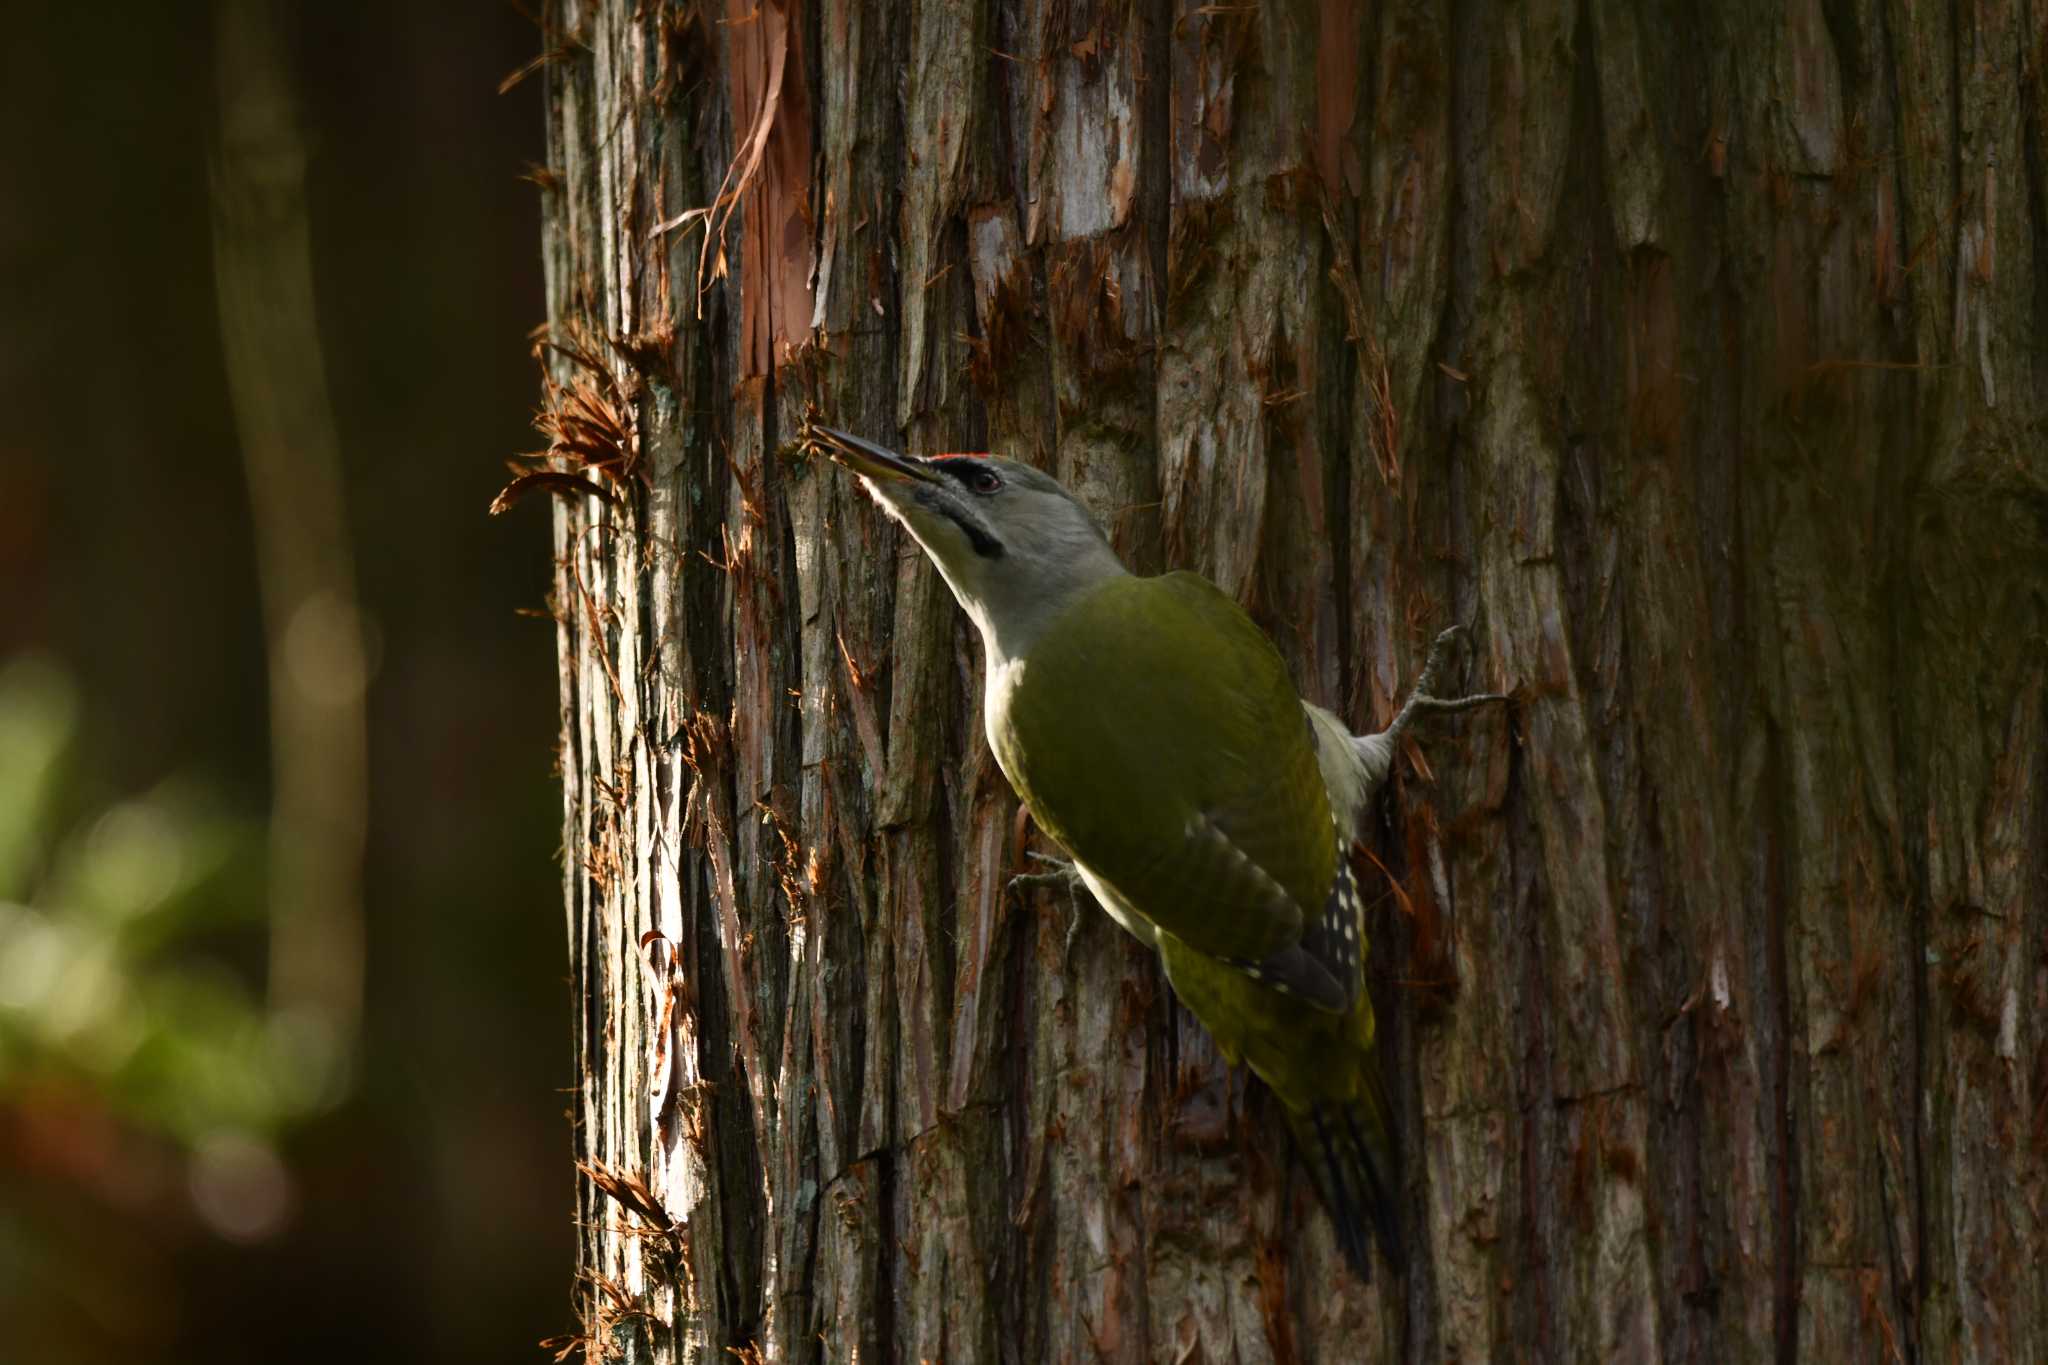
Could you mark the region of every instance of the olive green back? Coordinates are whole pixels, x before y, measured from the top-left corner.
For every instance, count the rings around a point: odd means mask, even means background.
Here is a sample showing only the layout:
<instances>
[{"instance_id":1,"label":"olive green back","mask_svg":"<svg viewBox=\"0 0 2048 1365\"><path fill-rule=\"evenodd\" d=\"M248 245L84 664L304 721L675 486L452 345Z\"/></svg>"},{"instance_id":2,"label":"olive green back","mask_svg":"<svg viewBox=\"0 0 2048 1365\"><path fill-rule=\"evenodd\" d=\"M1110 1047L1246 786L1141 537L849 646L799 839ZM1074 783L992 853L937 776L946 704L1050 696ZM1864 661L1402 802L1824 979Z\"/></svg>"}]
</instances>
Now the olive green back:
<instances>
[{"instance_id":1,"label":"olive green back","mask_svg":"<svg viewBox=\"0 0 2048 1365\"><path fill-rule=\"evenodd\" d=\"M1267 638L1236 604L1198 575L1176 573L1152 578L1118 577L1088 591L1055 621L1014 669L1006 695L994 696L989 729L1000 762L1041 827L1155 924L1200 953L1253 962L1298 939L1306 918L1320 911L1334 876L1338 851L1306 716L1282 660Z\"/></svg>"}]
</instances>

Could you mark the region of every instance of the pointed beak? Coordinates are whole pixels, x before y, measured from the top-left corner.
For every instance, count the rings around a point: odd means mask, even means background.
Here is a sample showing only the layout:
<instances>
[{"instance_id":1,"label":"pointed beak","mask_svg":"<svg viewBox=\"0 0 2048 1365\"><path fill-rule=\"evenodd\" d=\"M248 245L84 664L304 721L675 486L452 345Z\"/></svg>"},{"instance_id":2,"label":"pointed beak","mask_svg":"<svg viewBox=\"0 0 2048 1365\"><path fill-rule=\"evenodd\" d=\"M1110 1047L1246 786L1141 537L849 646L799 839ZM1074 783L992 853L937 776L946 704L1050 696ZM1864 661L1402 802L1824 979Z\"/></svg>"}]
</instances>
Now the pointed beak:
<instances>
[{"instance_id":1,"label":"pointed beak","mask_svg":"<svg viewBox=\"0 0 2048 1365\"><path fill-rule=\"evenodd\" d=\"M811 430L833 460L856 473L875 480L914 480L924 482L936 482L940 477L920 458L896 453L864 439L827 427L813 426Z\"/></svg>"}]
</instances>

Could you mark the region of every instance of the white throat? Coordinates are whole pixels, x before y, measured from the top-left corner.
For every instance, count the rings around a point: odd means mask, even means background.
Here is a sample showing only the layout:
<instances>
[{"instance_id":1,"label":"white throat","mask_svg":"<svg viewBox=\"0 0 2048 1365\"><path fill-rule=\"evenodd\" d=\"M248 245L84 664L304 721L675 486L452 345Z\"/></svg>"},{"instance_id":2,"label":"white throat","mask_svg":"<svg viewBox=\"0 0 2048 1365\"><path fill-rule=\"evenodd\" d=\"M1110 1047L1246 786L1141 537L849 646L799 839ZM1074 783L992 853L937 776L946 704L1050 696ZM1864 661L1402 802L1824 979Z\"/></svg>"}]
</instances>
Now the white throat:
<instances>
[{"instance_id":1,"label":"white throat","mask_svg":"<svg viewBox=\"0 0 2048 1365\"><path fill-rule=\"evenodd\" d=\"M957 571L942 560L940 566L957 600L976 626L982 638L988 674L992 678L1011 661L1027 660L1033 647L1070 604L1088 590L1112 578L1127 576L1127 570L1105 543L1095 540L1055 559L1025 564L1013 553L998 561L981 561Z\"/></svg>"}]
</instances>

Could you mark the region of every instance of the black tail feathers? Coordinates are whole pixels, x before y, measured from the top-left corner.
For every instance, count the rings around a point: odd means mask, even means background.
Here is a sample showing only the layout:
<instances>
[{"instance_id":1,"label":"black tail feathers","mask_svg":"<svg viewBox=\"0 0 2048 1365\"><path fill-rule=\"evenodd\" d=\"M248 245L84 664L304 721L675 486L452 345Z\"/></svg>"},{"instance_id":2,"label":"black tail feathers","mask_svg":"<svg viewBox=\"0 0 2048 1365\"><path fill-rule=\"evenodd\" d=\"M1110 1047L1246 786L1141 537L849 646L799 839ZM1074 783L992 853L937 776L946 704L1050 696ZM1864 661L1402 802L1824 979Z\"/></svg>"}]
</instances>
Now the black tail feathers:
<instances>
[{"instance_id":1,"label":"black tail feathers","mask_svg":"<svg viewBox=\"0 0 2048 1365\"><path fill-rule=\"evenodd\" d=\"M1366 1101L1345 1105L1326 1103L1288 1114L1296 1142L1332 1220L1339 1248L1363 1280L1371 1282L1370 1242L1376 1238L1385 1261L1396 1277L1406 1273L1406 1255L1397 1202L1397 1156L1383 1110Z\"/></svg>"}]
</instances>

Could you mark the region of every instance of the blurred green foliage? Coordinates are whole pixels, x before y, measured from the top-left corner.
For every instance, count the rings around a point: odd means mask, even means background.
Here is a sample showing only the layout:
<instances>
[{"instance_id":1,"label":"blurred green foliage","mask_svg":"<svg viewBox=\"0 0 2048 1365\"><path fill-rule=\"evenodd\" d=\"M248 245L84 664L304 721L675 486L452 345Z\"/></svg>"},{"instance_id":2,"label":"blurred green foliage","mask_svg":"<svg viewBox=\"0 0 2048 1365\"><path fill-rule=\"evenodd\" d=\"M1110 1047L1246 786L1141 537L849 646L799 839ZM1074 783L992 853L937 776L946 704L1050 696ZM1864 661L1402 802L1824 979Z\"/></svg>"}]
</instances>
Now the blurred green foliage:
<instances>
[{"instance_id":1,"label":"blurred green foliage","mask_svg":"<svg viewBox=\"0 0 2048 1365\"><path fill-rule=\"evenodd\" d=\"M494 520L484 515L509 452L529 448L536 380L525 334L542 316L537 193L519 174L543 154L538 79L499 96L498 81L539 52L539 34L515 6L367 3L284 7L306 129L311 244L325 360L340 436L360 607L380 644L368 680L370 792L361 896L368 958L362 1026L346 1091L330 1093L292 1059L315 1049L266 1010L270 780L267 658L248 499L224 370L211 266L212 6L203 4L18 6L0 57L0 185L0 617L0 1365L522 1360L571 1323L573 1181L560 1087L569 1083L552 627L516 614L542 602L551 575L545 504Z\"/></svg>"},{"instance_id":2,"label":"blurred green foliage","mask_svg":"<svg viewBox=\"0 0 2048 1365\"><path fill-rule=\"evenodd\" d=\"M177 776L107 808L67 821L60 795L71 788L80 707L70 677L49 658L31 653L0 665L0 1089L20 1091L51 1081L87 1081L118 1116L193 1147L226 1131L264 1135L320 1106L319 1086L234 964L207 950L209 938L241 926L245 939L262 931L262 826L228 811L195 779Z\"/></svg>"}]
</instances>

